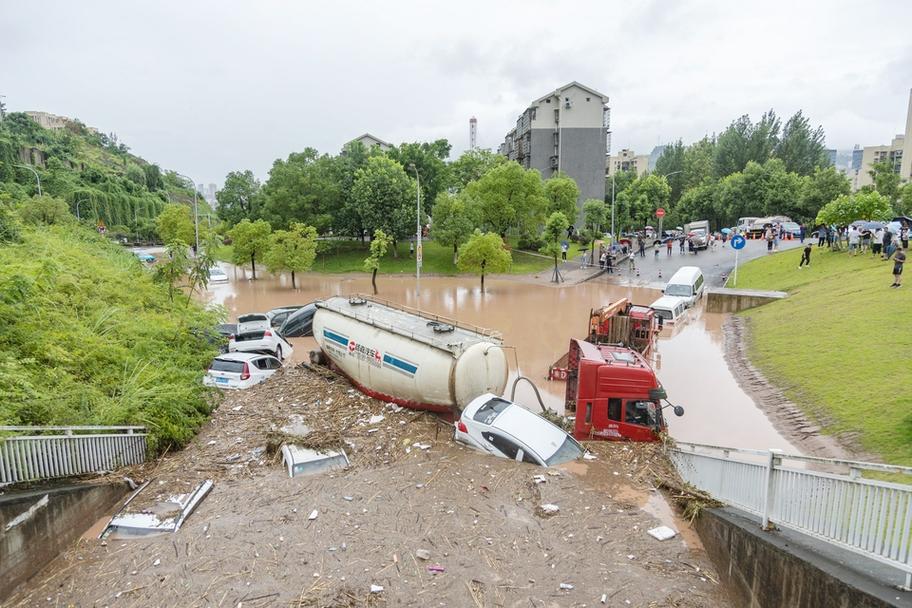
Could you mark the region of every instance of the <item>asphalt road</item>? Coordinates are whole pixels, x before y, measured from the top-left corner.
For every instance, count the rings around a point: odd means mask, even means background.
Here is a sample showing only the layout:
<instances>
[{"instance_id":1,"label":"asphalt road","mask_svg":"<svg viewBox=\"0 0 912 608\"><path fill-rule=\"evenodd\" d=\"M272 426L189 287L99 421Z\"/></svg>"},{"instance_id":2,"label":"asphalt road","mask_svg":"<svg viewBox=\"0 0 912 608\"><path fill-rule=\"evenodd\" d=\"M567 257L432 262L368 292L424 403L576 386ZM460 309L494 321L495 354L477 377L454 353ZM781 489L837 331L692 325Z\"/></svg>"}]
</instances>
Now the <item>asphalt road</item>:
<instances>
[{"instance_id":1,"label":"asphalt road","mask_svg":"<svg viewBox=\"0 0 912 608\"><path fill-rule=\"evenodd\" d=\"M622 262L613 275L608 275L608 281L637 286L662 288L675 271L684 266L697 266L701 268L708 286L722 286L735 265L735 251L727 244L723 247L719 246L713 251L707 249L694 254L685 251L682 255L676 243L672 250L672 255L668 256L664 247L660 248L659 255L655 256L652 248L647 247L645 257L634 256L635 271L627 261ZM738 254L739 265L767 254L767 243L762 240L748 240L745 247ZM794 255L796 268L800 259L799 251L801 244L798 239L779 241L779 251L795 249Z\"/></svg>"}]
</instances>

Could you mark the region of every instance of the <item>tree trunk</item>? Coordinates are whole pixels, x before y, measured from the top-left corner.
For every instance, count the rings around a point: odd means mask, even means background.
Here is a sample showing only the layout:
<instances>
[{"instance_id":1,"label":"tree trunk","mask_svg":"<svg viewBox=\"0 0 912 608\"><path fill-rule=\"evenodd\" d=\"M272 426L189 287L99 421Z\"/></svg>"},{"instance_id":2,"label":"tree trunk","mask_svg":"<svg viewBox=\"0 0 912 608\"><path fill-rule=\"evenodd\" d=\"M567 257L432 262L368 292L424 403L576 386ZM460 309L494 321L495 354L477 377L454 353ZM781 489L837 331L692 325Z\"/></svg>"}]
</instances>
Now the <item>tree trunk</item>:
<instances>
[{"instance_id":1,"label":"tree trunk","mask_svg":"<svg viewBox=\"0 0 912 608\"><path fill-rule=\"evenodd\" d=\"M458 249L457 244L454 240L453 249L454 253L453 258L453 263L455 266L458 262Z\"/></svg>"},{"instance_id":2,"label":"tree trunk","mask_svg":"<svg viewBox=\"0 0 912 608\"><path fill-rule=\"evenodd\" d=\"M292 286L294 290L296 288L295 279L295 272L293 269L291 272Z\"/></svg>"},{"instance_id":3,"label":"tree trunk","mask_svg":"<svg viewBox=\"0 0 912 608\"><path fill-rule=\"evenodd\" d=\"M372 276L371 280L373 289L374 296L378 293L377 291L376 280L377 270L376 268L372 270Z\"/></svg>"},{"instance_id":4,"label":"tree trunk","mask_svg":"<svg viewBox=\"0 0 912 608\"><path fill-rule=\"evenodd\" d=\"M483 259L481 263L481 291L483 294L485 290L484 286L485 272L486 260Z\"/></svg>"},{"instance_id":5,"label":"tree trunk","mask_svg":"<svg viewBox=\"0 0 912 608\"><path fill-rule=\"evenodd\" d=\"M253 254L251 255L252 273L252 279L256 281L255 255Z\"/></svg>"},{"instance_id":6,"label":"tree trunk","mask_svg":"<svg viewBox=\"0 0 912 608\"><path fill-rule=\"evenodd\" d=\"M398 243L397 239L392 241L393 254L394 258L398 259L399 258L398 249Z\"/></svg>"}]
</instances>

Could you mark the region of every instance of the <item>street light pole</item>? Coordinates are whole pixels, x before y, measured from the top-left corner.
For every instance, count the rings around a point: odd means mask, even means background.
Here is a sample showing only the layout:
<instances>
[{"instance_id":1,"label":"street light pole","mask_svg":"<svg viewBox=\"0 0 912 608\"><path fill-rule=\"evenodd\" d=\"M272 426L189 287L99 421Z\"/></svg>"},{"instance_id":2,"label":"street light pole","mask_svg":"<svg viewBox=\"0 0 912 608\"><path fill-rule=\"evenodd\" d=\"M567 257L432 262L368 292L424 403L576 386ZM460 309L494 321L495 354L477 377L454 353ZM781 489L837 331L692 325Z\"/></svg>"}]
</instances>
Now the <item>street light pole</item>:
<instances>
[{"instance_id":1,"label":"street light pole","mask_svg":"<svg viewBox=\"0 0 912 608\"><path fill-rule=\"evenodd\" d=\"M19 164L15 166L17 166L28 169L35 175L37 181L38 195L41 196L42 192L40 180L40 177L37 172L32 166L23 164Z\"/></svg>"},{"instance_id":2,"label":"street light pole","mask_svg":"<svg viewBox=\"0 0 912 608\"><path fill-rule=\"evenodd\" d=\"M191 183L194 197L193 201L194 219L195 243L194 253L198 255L199 249L199 232L198 211L197 190L195 181L187 176L179 173L175 174L189 180Z\"/></svg>"},{"instance_id":3,"label":"street light pole","mask_svg":"<svg viewBox=\"0 0 912 608\"><path fill-rule=\"evenodd\" d=\"M416 297L420 299L420 276L422 261L422 240L420 196L420 177L417 168L414 164L410 164L410 168L415 172L416 180L416 204L417 208L416 229Z\"/></svg>"},{"instance_id":4,"label":"street light pole","mask_svg":"<svg viewBox=\"0 0 912 608\"><path fill-rule=\"evenodd\" d=\"M612 246L618 241L617 236L615 232L615 177L612 173L611 177L612 183L611 206L611 224Z\"/></svg>"}]
</instances>

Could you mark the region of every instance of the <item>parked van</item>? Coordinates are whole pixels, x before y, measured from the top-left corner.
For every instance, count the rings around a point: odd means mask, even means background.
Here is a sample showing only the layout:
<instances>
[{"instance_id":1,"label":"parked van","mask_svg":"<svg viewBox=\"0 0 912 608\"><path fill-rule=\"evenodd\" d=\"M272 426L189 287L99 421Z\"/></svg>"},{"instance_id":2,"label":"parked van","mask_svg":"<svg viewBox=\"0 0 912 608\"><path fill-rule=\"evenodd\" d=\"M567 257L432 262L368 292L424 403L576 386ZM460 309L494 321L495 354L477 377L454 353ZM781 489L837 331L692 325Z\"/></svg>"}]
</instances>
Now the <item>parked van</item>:
<instances>
[{"instance_id":1,"label":"parked van","mask_svg":"<svg viewBox=\"0 0 912 608\"><path fill-rule=\"evenodd\" d=\"M685 224L683 229L688 239L692 242L695 249L705 249L709 246L710 228L709 220L700 220Z\"/></svg>"},{"instance_id":2,"label":"parked van","mask_svg":"<svg viewBox=\"0 0 912 608\"><path fill-rule=\"evenodd\" d=\"M654 302L649 306L654 310L656 318L660 319L660 324L674 323L678 322L685 313L688 305L688 298L664 295Z\"/></svg>"},{"instance_id":3,"label":"parked van","mask_svg":"<svg viewBox=\"0 0 912 608\"><path fill-rule=\"evenodd\" d=\"M663 292L667 296L671 296L680 297L686 299L688 307L696 303L702 295L704 290L704 277L699 267L691 266L684 266L677 271L668 282Z\"/></svg>"}]
</instances>

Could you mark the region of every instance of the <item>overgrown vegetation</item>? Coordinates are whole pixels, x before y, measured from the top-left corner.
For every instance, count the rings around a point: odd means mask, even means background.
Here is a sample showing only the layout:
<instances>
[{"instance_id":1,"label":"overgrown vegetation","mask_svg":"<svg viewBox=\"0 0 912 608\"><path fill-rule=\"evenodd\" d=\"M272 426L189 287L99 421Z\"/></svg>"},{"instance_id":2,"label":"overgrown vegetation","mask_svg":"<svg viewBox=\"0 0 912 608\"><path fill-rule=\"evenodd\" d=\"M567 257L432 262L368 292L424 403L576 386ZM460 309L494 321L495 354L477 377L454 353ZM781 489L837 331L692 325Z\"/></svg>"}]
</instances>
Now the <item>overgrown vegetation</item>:
<instances>
[{"instance_id":1,"label":"overgrown vegetation","mask_svg":"<svg viewBox=\"0 0 912 608\"><path fill-rule=\"evenodd\" d=\"M912 466L912 396L906 382L912 365L912 332L908 331L912 307L906 288L890 289L892 264L869 254L855 256L814 248L811 265L798 271L799 250L787 251L749 262L739 270L738 287L790 291L789 298L741 313L751 321L750 359L813 419L820 423L826 433L856 435L863 449L880 455L888 463Z\"/></svg>"},{"instance_id":2,"label":"overgrown vegetation","mask_svg":"<svg viewBox=\"0 0 912 608\"><path fill-rule=\"evenodd\" d=\"M210 408L207 389L202 386L201 376L216 350L212 329L219 315L181 297L170 300L167 287L156 282L135 256L89 229L71 225L22 229L17 238L0 245L0 374L0 424L44 425L127 424L146 425L150 430L153 451L184 444L207 418ZM3 225L9 215L1 204Z\"/></svg>"}]
</instances>

